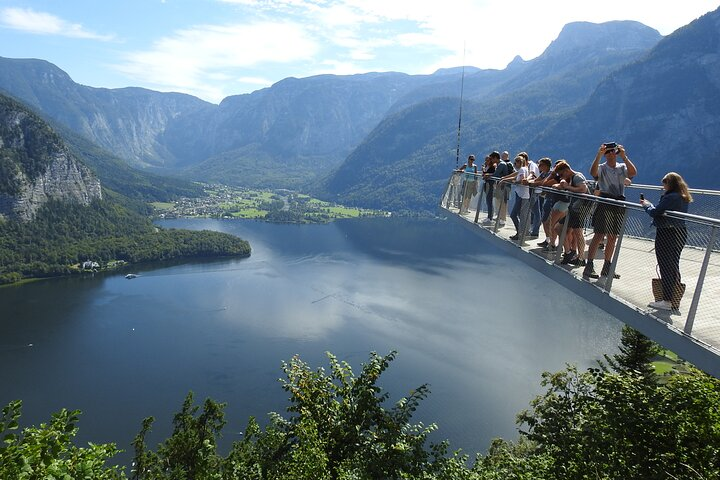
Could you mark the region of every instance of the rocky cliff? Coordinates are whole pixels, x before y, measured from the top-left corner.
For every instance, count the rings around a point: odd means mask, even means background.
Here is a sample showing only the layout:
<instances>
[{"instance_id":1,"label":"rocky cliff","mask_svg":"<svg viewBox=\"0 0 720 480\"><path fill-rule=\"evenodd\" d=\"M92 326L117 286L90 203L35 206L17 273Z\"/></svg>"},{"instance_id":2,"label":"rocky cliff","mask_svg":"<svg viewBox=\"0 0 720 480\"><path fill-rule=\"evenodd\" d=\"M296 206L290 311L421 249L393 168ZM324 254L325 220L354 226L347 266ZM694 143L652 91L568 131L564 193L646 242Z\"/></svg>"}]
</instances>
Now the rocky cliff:
<instances>
[{"instance_id":1,"label":"rocky cliff","mask_svg":"<svg viewBox=\"0 0 720 480\"><path fill-rule=\"evenodd\" d=\"M88 168L73 156L58 135L54 133L46 123L15 101L0 95L0 217L27 221L33 218L40 207L50 200L72 201L85 205L102 196L100 181Z\"/></svg>"}]
</instances>

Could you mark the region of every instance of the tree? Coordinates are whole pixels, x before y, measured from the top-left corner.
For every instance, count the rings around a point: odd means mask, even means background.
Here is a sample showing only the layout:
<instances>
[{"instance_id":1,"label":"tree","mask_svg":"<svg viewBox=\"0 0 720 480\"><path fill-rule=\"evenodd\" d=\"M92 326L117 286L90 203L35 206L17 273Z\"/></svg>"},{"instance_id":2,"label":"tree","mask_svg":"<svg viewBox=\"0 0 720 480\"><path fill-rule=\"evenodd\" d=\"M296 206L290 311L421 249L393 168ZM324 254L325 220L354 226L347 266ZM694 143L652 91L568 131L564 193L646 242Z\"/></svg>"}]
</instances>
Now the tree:
<instances>
[{"instance_id":1,"label":"tree","mask_svg":"<svg viewBox=\"0 0 720 480\"><path fill-rule=\"evenodd\" d=\"M640 374L646 379L654 381L656 378L655 370L652 364L653 359L660 353L661 347L635 329L625 325L622 330L621 339L621 343L619 349L621 353L610 356L605 353L604 357L610 368L617 373ZM606 367L601 364L601 369Z\"/></svg>"},{"instance_id":2,"label":"tree","mask_svg":"<svg viewBox=\"0 0 720 480\"><path fill-rule=\"evenodd\" d=\"M106 466L106 462L119 452L114 444L90 445L86 448L78 448L72 444L72 439L77 435L79 411L69 411L64 409L52 415L51 421L38 427L27 427L18 433L22 407L22 401L12 401L3 408L0 424L0 479L87 479L112 480L124 478L118 466Z\"/></svg>"}]
</instances>

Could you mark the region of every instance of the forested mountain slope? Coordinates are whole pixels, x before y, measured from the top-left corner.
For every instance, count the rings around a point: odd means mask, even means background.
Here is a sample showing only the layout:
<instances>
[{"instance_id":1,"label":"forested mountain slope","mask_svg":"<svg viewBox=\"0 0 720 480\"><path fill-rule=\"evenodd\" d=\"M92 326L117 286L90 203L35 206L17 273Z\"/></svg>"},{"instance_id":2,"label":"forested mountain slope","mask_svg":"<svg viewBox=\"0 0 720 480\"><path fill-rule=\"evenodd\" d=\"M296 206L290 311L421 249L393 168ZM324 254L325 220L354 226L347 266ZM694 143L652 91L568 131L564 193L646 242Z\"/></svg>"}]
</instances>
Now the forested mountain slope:
<instances>
[{"instance_id":1,"label":"forested mountain slope","mask_svg":"<svg viewBox=\"0 0 720 480\"><path fill-rule=\"evenodd\" d=\"M129 202L113 191L103 191L99 180L65 144L49 125L21 104L0 94L0 283L14 282L29 277L60 275L79 271L79 264L88 259L104 267L108 262L119 260L130 263L161 259L250 254L250 245L235 236L214 232L196 232L159 229L149 219L123 206Z\"/></svg>"},{"instance_id":2,"label":"forested mountain slope","mask_svg":"<svg viewBox=\"0 0 720 480\"><path fill-rule=\"evenodd\" d=\"M459 162L469 153L475 153L482 159L485 152L506 149L513 152L527 149L532 140L558 118L585 103L599 83L613 71L642 57L661 37L656 31L636 22L610 22L601 25L586 23L570 24L539 58L513 67L514 73L488 92L464 103L461 135L462 153ZM447 97L410 107L386 119L348 158L340 167L322 182L317 193L347 203L409 211L433 209L451 169L456 166L456 153L459 98ZM536 158L545 153L529 151Z\"/></svg>"}]
</instances>

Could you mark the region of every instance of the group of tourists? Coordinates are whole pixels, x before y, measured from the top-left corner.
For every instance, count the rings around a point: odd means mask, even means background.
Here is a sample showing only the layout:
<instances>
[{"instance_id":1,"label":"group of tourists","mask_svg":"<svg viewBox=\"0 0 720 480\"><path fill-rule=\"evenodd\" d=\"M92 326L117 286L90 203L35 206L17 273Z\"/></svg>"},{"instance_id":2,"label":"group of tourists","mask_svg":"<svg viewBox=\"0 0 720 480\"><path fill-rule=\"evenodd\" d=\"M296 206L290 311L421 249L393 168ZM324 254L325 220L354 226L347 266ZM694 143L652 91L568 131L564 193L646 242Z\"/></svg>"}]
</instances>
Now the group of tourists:
<instances>
[{"instance_id":1,"label":"group of tourists","mask_svg":"<svg viewBox=\"0 0 720 480\"><path fill-rule=\"evenodd\" d=\"M463 179L461 193L460 214L467 213L472 197L477 194L485 195L488 216L482 222L487 225L496 223L501 227L505 227L508 204L513 200L510 217L516 232L510 240L518 240L523 232L527 232L526 239L538 239L541 225L546 238L537 244L546 252L562 251L562 263L574 268L583 267L583 278L596 279L610 276L620 279L620 274L611 271L614 250L625 216L625 206L616 201L626 201L625 189L637 174L637 169L628 156L624 147L614 142L604 142L599 148L589 171L593 180L589 181L582 173L573 169L567 160L562 159L554 162L546 157L535 162L524 152L519 152L511 162L507 151L489 153L480 169L476 164L474 155L470 155L466 164L458 169ZM655 251L662 284L662 298L650 303L650 307L662 310L677 308L677 291L681 281L679 267L680 255L687 238L687 229L683 219L665 215L666 211L686 212L692 199L687 184L679 174L670 171L662 179L663 192L657 207L641 195L640 204L651 217L656 228ZM594 232L586 251L584 227L589 216ZM598 274L595 268L594 260L599 249L603 250L603 263ZM567 227L562 245L557 244L567 221ZM577 194L594 195L601 198L595 201ZM540 195L533 195L533 188L543 187ZM529 225L524 225L527 213L529 207Z\"/></svg>"}]
</instances>

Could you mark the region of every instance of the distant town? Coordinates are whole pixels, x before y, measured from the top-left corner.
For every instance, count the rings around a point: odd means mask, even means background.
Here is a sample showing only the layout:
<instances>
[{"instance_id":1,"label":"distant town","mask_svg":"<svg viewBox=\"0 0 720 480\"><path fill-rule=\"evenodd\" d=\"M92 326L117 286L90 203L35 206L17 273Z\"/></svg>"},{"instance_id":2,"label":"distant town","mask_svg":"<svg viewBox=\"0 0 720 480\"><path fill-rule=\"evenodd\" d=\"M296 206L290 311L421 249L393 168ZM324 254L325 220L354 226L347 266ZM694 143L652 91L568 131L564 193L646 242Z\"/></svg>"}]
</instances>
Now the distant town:
<instances>
[{"instance_id":1,"label":"distant town","mask_svg":"<svg viewBox=\"0 0 720 480\"><path fill-rule=\"evenodd\" d=\"M319 200L304 194L282 189L274 190L258 190L215 184L203 184L205 195L199 198L181 198L172 203L156 202L152 203L157 218L177 218L198 217L252 219L283 223L326 223L337 219L376 216L390 216L389 212L348 207Z\"/></svg>"}]
</instances>

